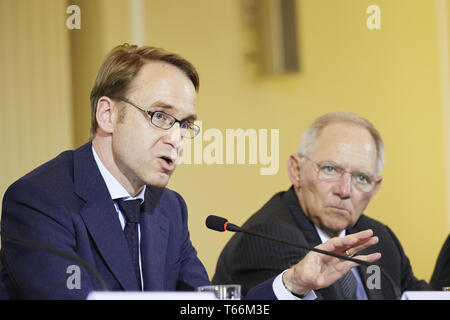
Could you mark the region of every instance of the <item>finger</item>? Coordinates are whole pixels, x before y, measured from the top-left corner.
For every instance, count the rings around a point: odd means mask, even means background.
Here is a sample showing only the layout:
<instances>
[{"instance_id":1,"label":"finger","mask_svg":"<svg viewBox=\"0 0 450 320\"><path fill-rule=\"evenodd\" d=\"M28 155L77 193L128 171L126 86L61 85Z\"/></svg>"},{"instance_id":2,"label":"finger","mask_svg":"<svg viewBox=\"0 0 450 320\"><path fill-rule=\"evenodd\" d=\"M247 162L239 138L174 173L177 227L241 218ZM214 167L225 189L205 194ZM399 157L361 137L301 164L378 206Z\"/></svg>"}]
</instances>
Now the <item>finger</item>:
<instances>
[{"instance_id":1,"label":"finger","mask_svg":"<svg viewBox=\"0 0 450 320\"><path fill-rule=\"evenodd\" d=\"M333 267L340 275L339 277L343 275L349 271L351 269L360 265L360 264L357 263L352 261L342 260L336 259L338 260L333 263L332 262ZM356 259L370 263L371 263L375 262L381 258L381 253L377 252L378 253L374 253L366 255L361 255L354 257Z\"/></svg>"},{"instance_id":2,"label":"finger","mask_svg":"<svg viewBox=\"0 0 450 320\"><path fill-rule=\"evenodd\" d=\"M359 245L373 236L373 230L370 229L346 236L342 238L333 238L322 244L317 247L324 250L332 251L338 251L342 252L354 246Z\"/></svg>"},{"instance_id":3,"label":"finger","mask_svg":"<svg viewBox=\"0 0 450 320\"><path fill-rule=\"evenodd\" d=\"M382 254L378 252L367 255L359 255L355 257L354 258L365 261L371 263L375 262L381 258Z\"/></svg>"},{"instance_id":4,"label":"finger","mask_svg":"<svg viewBox=\"0 0 450 320\"><path fill-rule=\"evenodd\" d=\"M379 238L376 236L364 240L363 241L358 243L350 248L346 249L343 253L348 256L353 256L359 252L376 244L379 242Z\"/></svg>"},{"instance_id":5,"label":"finger","mask_svg":"<svg viewBox=\"0 0 450 320\"><path fill-rule=\"evenodd\" d=\"M373 231L370 229L366 229L368 230L360 231L360 232L348 235L341 239L345 239L345 241L343 241L347 244L352 242L357 243L359 242L362 243L369 239L373 237Z\"/></svg>"}]
</instances>

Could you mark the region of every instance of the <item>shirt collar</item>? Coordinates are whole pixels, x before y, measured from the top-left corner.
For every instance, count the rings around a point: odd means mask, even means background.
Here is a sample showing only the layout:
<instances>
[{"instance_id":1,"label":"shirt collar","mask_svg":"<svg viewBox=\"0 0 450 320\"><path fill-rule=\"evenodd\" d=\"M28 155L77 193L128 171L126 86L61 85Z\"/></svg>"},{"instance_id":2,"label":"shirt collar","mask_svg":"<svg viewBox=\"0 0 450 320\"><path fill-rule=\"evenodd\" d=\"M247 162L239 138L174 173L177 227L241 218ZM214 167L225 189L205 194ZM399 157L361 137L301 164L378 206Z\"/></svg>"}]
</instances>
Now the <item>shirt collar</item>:
<instances>
[{"instance_id":1,"label":"shirt collar","mask_svg":"<svg viewBox=\"0 0 450 320\"><path fill-rule=\"evenodd\" d=\"M323 243L331 239L330 236L318 227L315 225L314 225L319 236L322 242ZM344 237L346 234L346 229L342 230L338 236L340 238Z\"/></svg>"},{"instance_id":2,"label":"shirt collar","mask_svg":"<svg viewBox=\"0 0 450 320\"><path fill-rule=\"evenodd\" d=\"M129 200L138 199L142 200L142 204L144 201L144 197L146 186L141 190L141 192L134 197L129 194L128 192L106 168L98 156L94 148L92 146L92 150L94 157L95 161L105 182L108 190L112 199L113 200L120 199Z\"/></svg>"}]
</instances>

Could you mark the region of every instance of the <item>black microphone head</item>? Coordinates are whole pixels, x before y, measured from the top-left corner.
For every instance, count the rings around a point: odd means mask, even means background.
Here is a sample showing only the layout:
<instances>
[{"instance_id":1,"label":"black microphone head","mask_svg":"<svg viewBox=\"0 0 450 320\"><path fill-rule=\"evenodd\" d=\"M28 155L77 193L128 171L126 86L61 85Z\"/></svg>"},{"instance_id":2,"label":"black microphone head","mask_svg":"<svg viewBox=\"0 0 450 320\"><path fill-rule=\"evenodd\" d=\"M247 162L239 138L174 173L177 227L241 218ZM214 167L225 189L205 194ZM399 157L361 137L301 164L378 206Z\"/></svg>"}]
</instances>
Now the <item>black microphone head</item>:
<instances>
[{"instance_id":1,"label":"black microphone head","mask_svg":"<svg viewBox=\"0 0 450 320\"><path fill-rule=\"evenodd\" d=\"M210 229L217 231L223 232L226 230L225 227L228 220L222 217L220 217L213 215L209 215L206 220L206 226Z\"/></svg>"}]
</instances>

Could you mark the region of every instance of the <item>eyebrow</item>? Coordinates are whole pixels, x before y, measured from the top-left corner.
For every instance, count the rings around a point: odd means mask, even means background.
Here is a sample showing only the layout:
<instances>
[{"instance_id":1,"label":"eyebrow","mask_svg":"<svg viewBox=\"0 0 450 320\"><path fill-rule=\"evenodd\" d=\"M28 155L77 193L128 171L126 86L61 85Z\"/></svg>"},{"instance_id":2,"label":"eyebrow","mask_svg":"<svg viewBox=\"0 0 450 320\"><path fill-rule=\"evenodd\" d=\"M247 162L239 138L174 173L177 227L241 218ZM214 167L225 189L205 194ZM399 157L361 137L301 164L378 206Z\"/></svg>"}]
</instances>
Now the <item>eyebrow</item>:
<instances>
[{"instance_id":1,"label":"eyebrow","mask_svg":"<svg viewBox=\"0 0 450 320\"><path fill-rule=\"evenodd\" d=\"M156 101L149 107L152 108L160 108L168 110L168 111L177 109L172 105L168 104L161 101ZM193 122L198 119L196 114L192 114L182 119L179 120L182 121L188 121Z\"/></svg>"},{"instance_id":2,"label":"eyebrow","mask_svg":"<svg viewBox=\"0 0 450 320\"><path fill-rule=\"evenodd\" d=\"M340 169L344 170L344 168L340 165L332 161L324 161L318 164L321 166L324 166L329 165L340 168ZM373 178L376 176L371 173L367 171L363 170L352 170L351 172L355 174L362 174L367 176L371 178Z\"/></svg>"}]
</instances>

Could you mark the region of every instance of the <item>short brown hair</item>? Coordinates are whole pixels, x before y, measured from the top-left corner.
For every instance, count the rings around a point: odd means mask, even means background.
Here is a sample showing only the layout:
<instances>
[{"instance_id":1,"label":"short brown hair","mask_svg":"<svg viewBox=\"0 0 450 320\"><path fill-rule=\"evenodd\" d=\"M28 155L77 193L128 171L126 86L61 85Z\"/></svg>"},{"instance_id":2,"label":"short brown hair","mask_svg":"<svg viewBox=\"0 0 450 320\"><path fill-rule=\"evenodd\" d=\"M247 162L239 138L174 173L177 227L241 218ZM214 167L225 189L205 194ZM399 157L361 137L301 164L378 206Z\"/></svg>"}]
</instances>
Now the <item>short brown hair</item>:
<instances>
[{"instance_id":1,"label":"short brown hair","mask_svg":"<svg viewBox=\"0 0 450 320\"><path fill-rule=\"evenodd\" d=\"M164 61L177 67L185 73L192 82L197 93L199 89L199 77L195 68L190 62L178 55L167 51L161 48L146 46L139 47L136 45L131 45L127 43L117 46L106 56L99 70L90 96L91 112L91 121L90 140L94 137L98 126L96 118L97 104L99 100L102 96L106 96L112 99L118 98L119 96L124 95L129 88L130 84L147 60L160 61Z\"/></svg>"}]
</instances>

